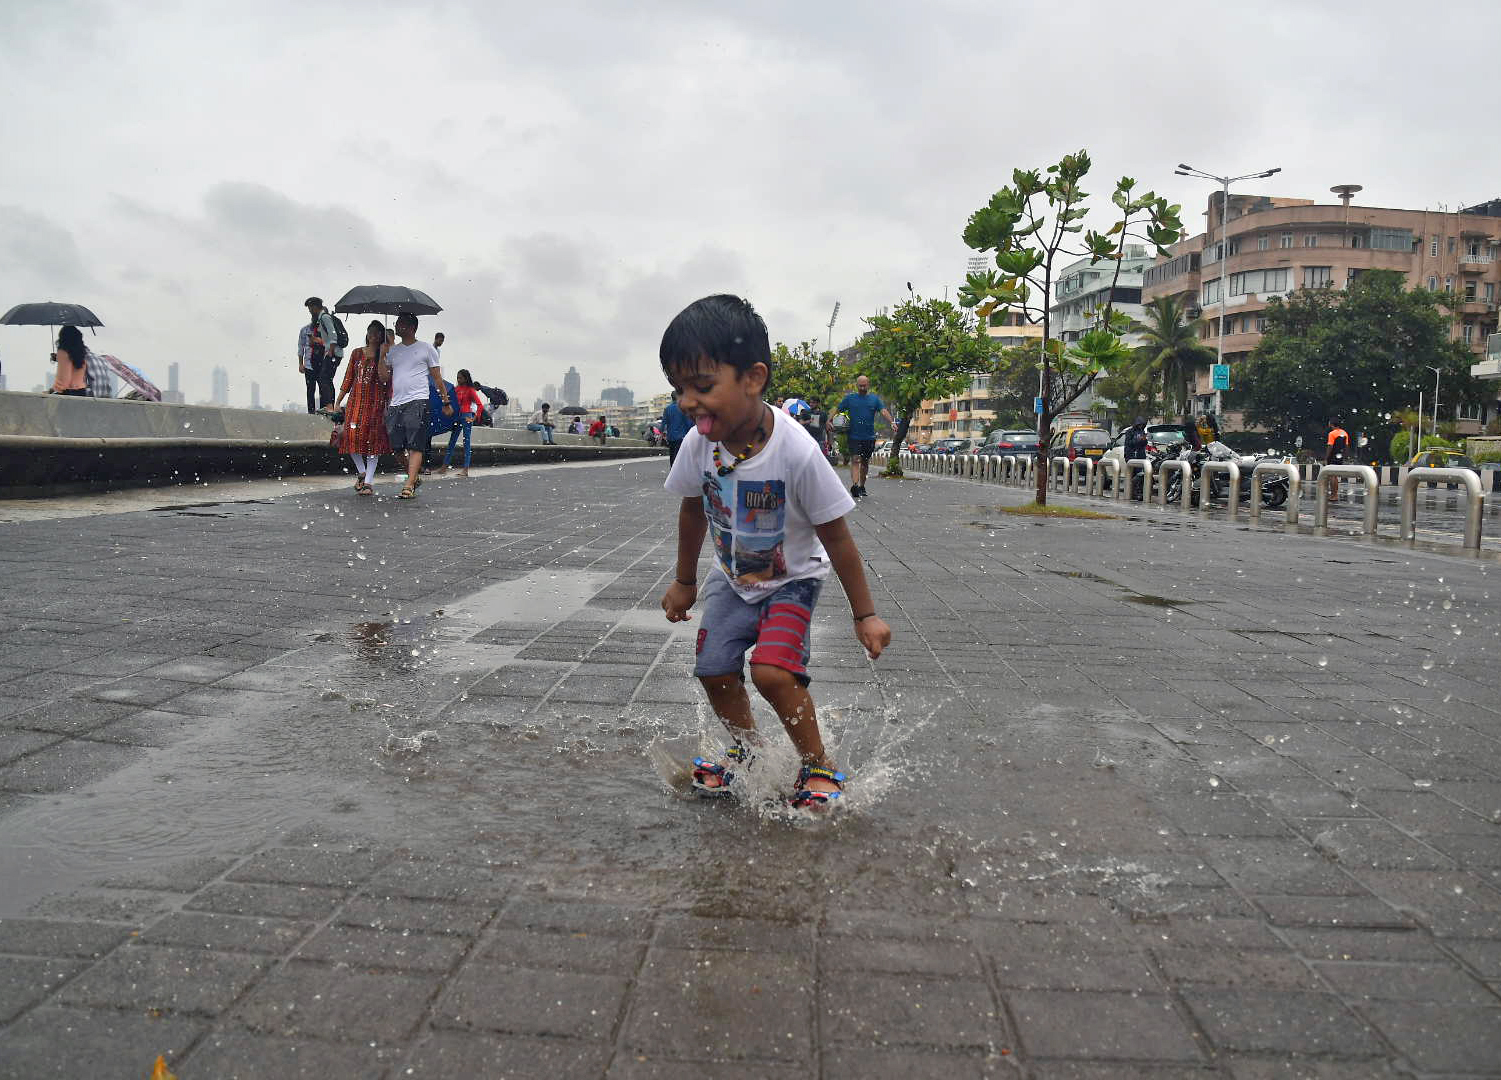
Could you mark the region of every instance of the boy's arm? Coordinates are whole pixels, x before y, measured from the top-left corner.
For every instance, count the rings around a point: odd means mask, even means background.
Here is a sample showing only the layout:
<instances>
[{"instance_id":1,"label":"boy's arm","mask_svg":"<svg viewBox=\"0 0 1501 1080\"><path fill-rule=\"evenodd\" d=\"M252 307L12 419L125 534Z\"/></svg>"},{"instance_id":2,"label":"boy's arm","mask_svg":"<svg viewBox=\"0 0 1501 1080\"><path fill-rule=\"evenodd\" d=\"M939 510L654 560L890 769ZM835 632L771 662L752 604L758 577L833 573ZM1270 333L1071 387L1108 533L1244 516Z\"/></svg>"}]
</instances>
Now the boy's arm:
<instances>
[{"instance_id":1,"label":"boy's arm","mask_svg":"<svg viewBox=\"0 0 1501 1080\"><path fill-rule=\"evenodd\" d=\"M696 578L698 558L708 528L701 496L682 498L678 516L678 550L674 581L663 596L662 605L668 621L677 622L692 619L688 610L696 600L697 592Z\"/></svg>"},{"instance_id":2,"label":"boy's arm","mask_svg":"<svg viewBox=\"0 0 1501 1080\"><path fill-rule=\"evenodd\" d=\"M876 659L891 641L891 628L876 614L859 553L844 516L832 521L815 526L815 530L843 587L851 606L856 637L866 649L871 659Z\"/></svg>"}]
</instances>

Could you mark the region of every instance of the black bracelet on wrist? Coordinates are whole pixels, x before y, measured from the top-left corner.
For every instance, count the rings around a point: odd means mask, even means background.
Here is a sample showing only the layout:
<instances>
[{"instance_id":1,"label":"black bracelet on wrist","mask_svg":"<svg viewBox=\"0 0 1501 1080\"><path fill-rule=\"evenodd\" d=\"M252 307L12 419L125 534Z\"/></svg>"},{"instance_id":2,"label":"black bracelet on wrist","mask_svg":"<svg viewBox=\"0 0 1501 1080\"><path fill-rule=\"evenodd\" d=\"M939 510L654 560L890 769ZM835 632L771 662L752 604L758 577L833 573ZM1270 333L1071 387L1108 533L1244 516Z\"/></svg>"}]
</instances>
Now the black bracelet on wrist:
<instances>
[{"instance_id":1,"label":"black bracelet on wrist","mask_svg":"<svg viewBox=\"0 0 1501 1080\"><path fill-rule=\"evenodd\" d=\"M676 583L685 587L696 588L697 583L696 579L692 581L684 581L682 578L675 578Z\"/></svg>"},{"instance_id":2,"label":"black bracelet on wrist","mask_svg":"<svg viewBox=\"0 0 1501 1080\"><path fill-rule=\"evenodd\" d=\"M853 622L857 623L876 616L876 611L871 612L853 617Z\"/></svg>"}]
</instances>

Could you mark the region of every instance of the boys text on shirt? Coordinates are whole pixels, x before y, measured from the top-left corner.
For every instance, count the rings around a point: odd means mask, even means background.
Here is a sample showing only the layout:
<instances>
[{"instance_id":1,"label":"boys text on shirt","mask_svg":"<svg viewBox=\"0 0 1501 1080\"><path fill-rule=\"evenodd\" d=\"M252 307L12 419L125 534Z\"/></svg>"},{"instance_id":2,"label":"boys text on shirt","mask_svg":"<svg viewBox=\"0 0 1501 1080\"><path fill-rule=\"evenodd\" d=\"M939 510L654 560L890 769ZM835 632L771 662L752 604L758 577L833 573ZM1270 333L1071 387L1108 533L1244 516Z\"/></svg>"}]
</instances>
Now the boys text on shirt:
<instances>
[{"instance_id":1,"label":"boys text on shirt","mask_svg":"<svg viewBox=\"0 0 1501 1080\"><path fill-rule=\"evenodd\" d=\"M765 448L722 477L713 462L713 443L695 429L688 432L664 487L680 497L702 496L717 567L741 598L751 603L761 600L794 579L826 577L831 567L813 528L845 516L856 505L814 440L795 419L773 408L774 426ZM721 461L734 460L721 447Z\"/></svg>"},{"instance_id":2,"label":"boys text on shirt","mask_svg":"<svg viewBox=\"0 0 1501 1080\"><path fill-rule=\"evenodd\" d=\"M389 404L392 408L409 402L427 398L429 393L429 368L439 366L438 354L428 342L416 341L410 345L399 343L389 349L387 356L392 375L392 396Z\"/></svg>"}]
</instances>

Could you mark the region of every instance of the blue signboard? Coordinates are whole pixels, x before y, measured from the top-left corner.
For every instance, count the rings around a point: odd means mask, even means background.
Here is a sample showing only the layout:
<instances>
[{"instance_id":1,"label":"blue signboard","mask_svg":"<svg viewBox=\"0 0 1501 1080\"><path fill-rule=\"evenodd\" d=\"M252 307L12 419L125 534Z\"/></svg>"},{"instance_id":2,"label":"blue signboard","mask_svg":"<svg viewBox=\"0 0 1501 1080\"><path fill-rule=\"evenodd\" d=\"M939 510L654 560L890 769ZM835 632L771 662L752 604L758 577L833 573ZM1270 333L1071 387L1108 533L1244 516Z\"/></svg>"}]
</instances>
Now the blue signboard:
<instances>
[{"instance_id":1,"label":"blue signboard","mask_svg":"<svg viewBox=\"0 0 1501 1080\"><path fill-rule=\"evenodd\" d=\"M1211 364L1212 389L1221 391L1230 389L1230 366L1226 364Z\"/></svg>"},{"instance_id":2,"label":"blue signboard","mask_svg":"<svg viewBox=\"0 0 1501 1080\"><path fill-rule=\"evenodd\" d=\"M1034 412L1040 416L1044 411L1043 399L1040 395L1034 398Z\"/></svg>"}]
</instances>

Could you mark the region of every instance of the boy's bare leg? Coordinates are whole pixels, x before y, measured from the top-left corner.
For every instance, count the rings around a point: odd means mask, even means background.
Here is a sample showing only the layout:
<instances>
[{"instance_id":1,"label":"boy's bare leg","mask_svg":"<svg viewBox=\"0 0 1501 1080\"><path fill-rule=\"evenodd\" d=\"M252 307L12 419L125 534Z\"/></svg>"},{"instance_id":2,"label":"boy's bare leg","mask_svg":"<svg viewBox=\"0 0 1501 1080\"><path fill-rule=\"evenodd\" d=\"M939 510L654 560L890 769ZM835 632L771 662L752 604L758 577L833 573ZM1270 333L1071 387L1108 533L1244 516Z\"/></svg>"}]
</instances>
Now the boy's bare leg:
<instances>
[{"instance_id":1,"label":"boy's bare leg","mask_svg":"<svg viewBox=\"0 0 1501 1080\"><path fill-rule=\"evenodd\" d=\"M701 677L700 681L705 690L715 714L725 725L732 737L743 743L755 743L755 721L743 680L738 673L720 676ZM722 782L718 777L706 777L703 782L706 787L712 788L721 786Z\"/></svg>"},{"instance_id":2,"label":"boy's bare leg","mask_svg":"<svg viewBox=\"0 0 1501 1080\"><path fill-rule=\"evenodd\" d=\"M790 672L782 668L764 664L751 664L752 678L758 690L775 709L802 762L833 769L834 765L827 757L817 722L815 704L806 687ZM807 790L831 792L840 790L838 784L822 778L809 778Z\"/></svg>"}]
</instances>

